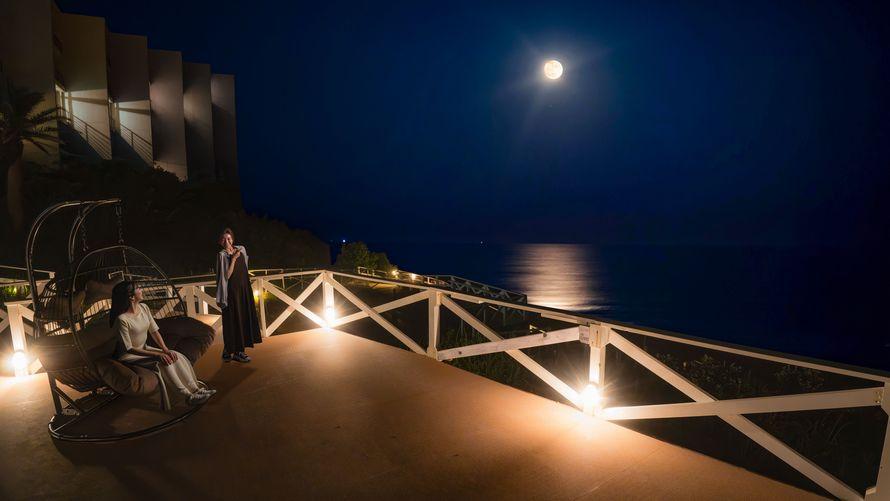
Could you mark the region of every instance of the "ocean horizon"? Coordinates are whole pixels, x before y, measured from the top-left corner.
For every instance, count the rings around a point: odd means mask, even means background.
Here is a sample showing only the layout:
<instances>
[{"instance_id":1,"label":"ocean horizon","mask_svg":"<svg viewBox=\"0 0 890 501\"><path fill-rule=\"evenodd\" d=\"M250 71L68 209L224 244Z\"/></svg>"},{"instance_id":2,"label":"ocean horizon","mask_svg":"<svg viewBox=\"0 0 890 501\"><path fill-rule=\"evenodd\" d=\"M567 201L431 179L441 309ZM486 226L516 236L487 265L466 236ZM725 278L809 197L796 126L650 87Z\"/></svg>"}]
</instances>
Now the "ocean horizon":
<instances>
[{"instance_id":1,"label":"ocean horizon","mask_svg":"<svg viewBox=\"0 0 890 501\"><path fill-rule=\"evenodd\" d=\"M705 338L876 369L890 370L890 336L884 323L881 275L875 264L851 249L809 246L727 245L604 245L557 243L495 244L392 243L368 243L372 251L385 251L392 262L405 270L427 275L455 275L528 295L529 303L594 315L598 317Z\"/></svg>"}]
</instances>

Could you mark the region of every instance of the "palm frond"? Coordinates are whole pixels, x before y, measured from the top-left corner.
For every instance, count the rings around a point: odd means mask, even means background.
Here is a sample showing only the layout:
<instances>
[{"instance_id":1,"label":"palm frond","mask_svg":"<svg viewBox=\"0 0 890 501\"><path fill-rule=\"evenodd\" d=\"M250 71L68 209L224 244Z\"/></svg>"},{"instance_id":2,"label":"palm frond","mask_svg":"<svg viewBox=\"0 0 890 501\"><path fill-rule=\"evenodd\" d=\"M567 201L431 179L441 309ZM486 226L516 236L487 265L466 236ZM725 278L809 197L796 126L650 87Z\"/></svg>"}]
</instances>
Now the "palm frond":
<instances>
[{"instance_id":1,"label":"palm frond","mask_svg":"<svg viewBox=\"0 0 890 501\"><path fill-rule=\"evenodd\" d=\"M58 137L54 135L50 134L40 133L32 133L22 137L22 139L41 140L50 142L54 143L58 143L59 141Z\"/></svg>"},{"instance_id":2,"label":"palm frond","mask_svg":"<svg viewBox=\"0 0 890 501\"><path fill-rule=\"evenodd\" d=\"M23 137L22 140L31 144L37 148L41 151L48 154L49 152L45 145L29 137Z\"/></svg>"},{"instance_id":3,"label":"palm frond","mask_svg":"<svg viewBox=\"0 0 890 501\"><path fill-rule=\"evenodd\" d=\"M14 88L11 97L11 101L17 110L24 115L28 114L40 103L45 99L42 93L30 91L22 88Z\"/></svg>"},{"instance_id":4,"label":"palm frond","mask_svg":"<svg viewBox=\"0 0 890 501\"><path fill-rule=\"evenodd\" d=\"M57 126L53 125L49 125L45 126L41 126L36 128L35 129L36 132L42 134L49 134L58 133L59 129Z\"/></svg>"},{"instance_id":5,"label":"palm frond","mask_svg":"<svg viewBox=\"0 0 890 501\"><path fill-rule=\"evenodd\" d=\"M28 115L27 119L31 124L35 125L40 125L48 122L57 120L57 114L58 112L56 108L50 108L39 112Z\"/></svg>"},{"instance_id":6,"label":"palm frond","mask_svg":"<svg viewBox=\"0 0 890 501\"><path fill-rule=\"evenodd\" d=\"M2 79L0 87L0 139L5 144L19 143L23 141L29 142L42 151L48 151L38 141L59 142L55 136L58 110L52 107L35 112L35 108L44 101L44 94L17 87L9 79Z\"/></svg>"}]
</instances>

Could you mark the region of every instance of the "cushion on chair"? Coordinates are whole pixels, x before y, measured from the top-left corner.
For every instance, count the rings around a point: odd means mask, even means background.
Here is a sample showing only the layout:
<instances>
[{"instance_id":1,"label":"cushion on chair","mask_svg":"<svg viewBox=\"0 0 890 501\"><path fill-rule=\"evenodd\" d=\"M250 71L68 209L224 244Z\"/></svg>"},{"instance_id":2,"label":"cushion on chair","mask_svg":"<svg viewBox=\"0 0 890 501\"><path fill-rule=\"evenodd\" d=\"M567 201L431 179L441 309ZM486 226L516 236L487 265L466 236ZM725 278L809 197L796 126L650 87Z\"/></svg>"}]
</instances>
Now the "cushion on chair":
<instances>
[{"instance_id":1,"label":"cushion on chair","mask_svg":"<svg viewBox=\"0 0 890 501\"><path fill-rule=\"evenodd\" d=\"M213 341L215 333L213 328L193 318L181 316L155 320L168 348L183 353L193 364L205 353ZM156 392L158 388L157 374L146 368L122 363L109 356L96 361L96 366L104 382L116 392L129 396L149 396ZM154 342L149 335L148 344L154 346Z\"/></svg>"},{"instance_id":2,"label":"cushion on chair","mask_svg":"<svg viewBox=\"0 0 890 501\"><path fill-rule=\"evenodd\" d=\"M53 297L38 311L36 317L44 321L55 321L68 320L71 310L76 314L81 312L83 307L86 295L86 291L76 291L72 297L70 304L67 296L61 294Z\"/></svg>"},{"instance_id":3,"label":"cushion on chair","mask_svg":"<svg viewBox=\"0 0 890 501\"><path fill-rule=\"evenodd\" d=\"M106 281L94 280L88 280L85 285L85 297L83 300L83 305L91 305L99 301L106 299L111 299L113 288L124 279L121 277L116 277Z\"/></svg>"},{"instance_id":4,"label":"cushion on chair","mask_svg":"<svg viewBox=\"0 0 890 501\"><path fill-rule=\"evenodd\" d=\"M157 391L159 384L158 378L156 373L146 368L132 365L126 365L113 358L106 358L96 361L95 365L104 383L117 392L127 396L150 396Z\"/></svg>"},{"instance_id":5,"label":"cushion on chair","mask_svg":"<svg viewBox=\"0 0 890 501\"><path fill-rule=\"evenodd\" d=\"M193 364L205 353L213 342L215 335L214 329L201 321L187 316L177 316L155 320L166 345L171 349L183 353ZM150 339L149 344L154 346L154 341Z\"/></svg>"},{"instance_id":6,"label":"cushion on chair","mask_svg":"<svg viewBox=\"0 0 890 501\"><path fill-rule=\"evenodd\" d=\"M47 336L32 341L35 353L43 366L50 370L60 370L84 365L85 363L75 346L75 340L71 334ZM87 324L78 334L78 339L90 360L96 360L113 356L119 339L115 330L109 327L107 323L102 321L95 321Z\"/></svg>"},{"instance_id":7,"label":"cushion on chair","mask_svg":"<svg viewBox=\"0 0 890 501\"><path fill-rule=\"evenodd\" d=\"M158 387L157 375L149 369L120 362L113 357L119 340L116 330L108 326L106 319L96 319L79 332L78 337L88 356L93 361L104 383L117 392L129 396L148 396L156 392ZM212 327L196 319L183 316L155 320L168 348L183 353L193 364L205 353L212 343L216 333ZM45 367L55 370L84 365L74 345L73 338L69 335L51 336L39 339L35 346L38 356ZM149 335L148 344L154 346L154 342Z\"/></svg>"}]
</instances>

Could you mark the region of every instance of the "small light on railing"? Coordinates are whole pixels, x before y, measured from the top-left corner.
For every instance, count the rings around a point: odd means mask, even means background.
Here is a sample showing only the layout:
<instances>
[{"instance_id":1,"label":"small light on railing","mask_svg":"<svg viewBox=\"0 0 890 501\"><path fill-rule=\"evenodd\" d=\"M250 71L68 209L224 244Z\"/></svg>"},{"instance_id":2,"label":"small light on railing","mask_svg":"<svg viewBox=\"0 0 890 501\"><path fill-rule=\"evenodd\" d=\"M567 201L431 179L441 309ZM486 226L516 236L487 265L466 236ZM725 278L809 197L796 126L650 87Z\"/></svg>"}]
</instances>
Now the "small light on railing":
<instances>
[{"instance_id":1,"label":"small light on railing","mask_svg":"<svg viewBox=\"0 0 890 501\"><path fill-rule=\"evenodd\" d=\"M26 353L20 350L16 350L9 358L9 364L13 369L17 376L26 371L28 363L28 357Z\"/></svg>"},{"instance_id":2,"label":"small light on railing","mask_svg":"<svg viewBox=\"0 0 890 501\"><path fill-rule=\"evenodd\" d=\"M255 301L258 300L259 296L259 290L255 289L253 291L253 296Z\"/></svg>"},{"instance_id":3,"label":"small light on railing","mask_svg":"<svg viewBox=\"0 0 890 501\"><path fill-rule=\"evenodd\" d=\"M410 278L412 281L417 279L417 275L415 273L411 273L410 276Z\"/></svg>"},{"instance_id":4,"label":"small light on railing","mask_svg":"<svg viewBox=\"0 0 890 501\"><path fill-rule=\"evenodd\" d=\"M330 330L331 326L337 319L337 310L335 310L333 306L325 306L324 312L325 330Z\"/></svg>"},{"instance_id":5,"label":"small light on railing","mask_svg":"<svg viewBox=\"0 0 890 501\"><path fill-rule=\"evenodd\" d=\"M394 277L398 277L399 273L400 272L396 269L395 269L391 271L391 273Z\"/></svg>"},{"instance_id":6,"label":"small light on railing","mask_svg":"<svg viewBox=\"0 0 890 501\"><path fill-rule=\"evenodd\" d=\"M593 413L594 409L602 403L603 398L599 389L592 384L588 384L581 393L580 396L584 412L589 413Z\"/></svg>"}]
</instances>

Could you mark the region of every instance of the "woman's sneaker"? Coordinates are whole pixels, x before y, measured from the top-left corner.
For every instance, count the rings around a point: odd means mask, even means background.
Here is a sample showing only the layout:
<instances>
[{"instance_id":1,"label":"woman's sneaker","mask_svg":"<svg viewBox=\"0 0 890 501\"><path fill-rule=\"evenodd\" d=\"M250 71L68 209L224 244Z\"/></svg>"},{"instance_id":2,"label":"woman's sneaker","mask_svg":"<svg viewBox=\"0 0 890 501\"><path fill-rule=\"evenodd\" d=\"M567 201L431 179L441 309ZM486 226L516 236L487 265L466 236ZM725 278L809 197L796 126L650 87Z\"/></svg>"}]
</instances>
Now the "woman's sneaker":
<instances>
[{"instance_id":1,"label":"woman's sneaker","mask_svg":"<svg viewBox=\"0 0 890 501\"><path fill-rule=\"evenodd\" d=\"M199 391L191 394L187 399L187 403L192 406L200 405L206 402L210 398L210 394Z\"/></svg>"},{"instance_id":2,"label":"woman's sneaker","mask_svg":"<svg viewBox=\"0 0 890 501\"><path fill-rule=\"evenodd\" d=\"M232 360L232 354L230 353L223 353L222 356L222 361L224 362L228 362Z\"/></svg>"},{"instance_id":3,"label":"woman's sneaker","mask_svg":"<svg viewBox=\"0 0 890 501\"><path fill-rule=\"evenodd\" d=\"M232 360L238 361L239 362L246 363L251 361L251 358L243 352L240 352L233 355L232 356Z\"/></svg>"}]
</instances>

